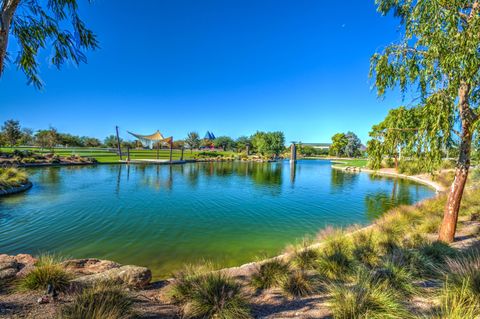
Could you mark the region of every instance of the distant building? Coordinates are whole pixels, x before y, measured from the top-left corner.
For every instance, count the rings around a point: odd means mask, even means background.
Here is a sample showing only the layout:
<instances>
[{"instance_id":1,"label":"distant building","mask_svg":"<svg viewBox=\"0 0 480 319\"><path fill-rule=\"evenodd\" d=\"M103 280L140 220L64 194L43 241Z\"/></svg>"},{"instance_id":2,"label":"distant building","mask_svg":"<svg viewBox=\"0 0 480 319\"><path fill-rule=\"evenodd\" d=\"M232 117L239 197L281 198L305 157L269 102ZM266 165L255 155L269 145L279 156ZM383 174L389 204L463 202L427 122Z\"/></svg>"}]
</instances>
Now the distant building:
<instances>
[{"instance_id":1,"label":"distant building","mask_svg":"<svg viewBox=\"0 0 480 319\"><path fill-rule=\"evenodd\" d=\"M215 140L216 138L214 134L212 132L208 131L207 131L204 138L206 140Z\"/></svg>"},{"instance_id":2,"label":"distant building","mask_svg":"<svg viewBox=\"0 0 480 319\"><path fill-rule=\"evenodd\" d=\"M301 143L301 145L305 146L309 146L315 148L313 149L324 150L329 150L330 146L331 148L331 143Z\"/></svg>"}]
</instances>

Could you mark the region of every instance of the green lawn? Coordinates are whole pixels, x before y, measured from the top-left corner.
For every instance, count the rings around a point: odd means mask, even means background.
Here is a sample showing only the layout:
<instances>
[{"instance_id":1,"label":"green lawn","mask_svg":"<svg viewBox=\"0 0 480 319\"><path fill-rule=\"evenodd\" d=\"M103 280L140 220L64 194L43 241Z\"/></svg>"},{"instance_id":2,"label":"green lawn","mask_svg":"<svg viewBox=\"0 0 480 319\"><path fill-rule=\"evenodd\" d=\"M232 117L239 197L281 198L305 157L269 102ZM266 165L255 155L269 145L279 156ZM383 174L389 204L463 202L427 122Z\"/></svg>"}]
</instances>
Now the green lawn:
<instances>
[{"instance_id":1,"label":"green lawn","mask_svg":"<svg viewBox=\"0 0 480 319\"><path fill-rule=\"evenodd\" d=\"M335 160L331 162L334 164L336 165L334 166L345 167L354 167L365 168L367 165L368 160L366 159L343 159L339 160Z\"/></svg>"},{"instance_id":2,"label":"green lawn","mask_svg":"<svg viewBox=\"0 0 480 319\"><path fill-rule=\"evenodd\" d=\"M79 155L78 156L95 158L100 163L114 163L119 161L119 157L116 152L105 149L91 148L79 148L55 148L53 153L63 156ZM157 159L157 150L130 150L130 159ZM13 148L0 148L0 152L10 153L14 150L29 150L38 153L45 154L53 152L49 149L45 149L25 147L17 147ZM170 154L170 150L166 149L163 149L158 151L158 159L169 159ZM184 150L184 160L193 159L195 155L201 151L196 151ZM173 160L179 160L181 156L181 150L175 149L172 153ZM232 156L236 154L233 152L216 151L224 156ZM127 158L126 157L127 150L123 149L124 156L123 159Z\"/></svg>"}]
</instances>

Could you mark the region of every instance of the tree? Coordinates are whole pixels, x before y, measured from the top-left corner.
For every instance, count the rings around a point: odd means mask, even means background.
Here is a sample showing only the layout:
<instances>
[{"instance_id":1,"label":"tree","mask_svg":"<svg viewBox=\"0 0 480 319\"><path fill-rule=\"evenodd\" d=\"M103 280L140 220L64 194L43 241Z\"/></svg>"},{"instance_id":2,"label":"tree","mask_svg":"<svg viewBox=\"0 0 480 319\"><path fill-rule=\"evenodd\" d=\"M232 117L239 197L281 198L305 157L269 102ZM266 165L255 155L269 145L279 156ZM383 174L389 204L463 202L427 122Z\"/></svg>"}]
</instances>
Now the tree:
<instances>
[{"instance_id":1,"label":"tree","mask_svg":"<svg viewBox=\"0 0 480 319\"><path fill-rule=\"evenodd\" d=\"M338 157L346 155L345 154L345 148L348 144L348 140L346 134L342 133L338 133L333 136L332 137L332 144L330 147L330 155L333 155Z\"/></svg>"},{"instance_id":2,"label":"tree","mask_svg":"<svg viewBox=\"0 0 480 319\"><path fill-rule=\"evenodd\" d=\"M58 134L56 130L56 129L51 127L50 129L46 130L42 130L38 131L35 135L35 140L37 145L41 147L42 149L45 148L53 150L56 145L57 145L58 141Z\"/></svg>"},{"instance_id":3,"label":"tree","mask_svg":"<svg viewBox=\"0 0 480 319\"><path fill-rule=\"evenodd\" d=\"M377 169L381 168L381 163L384 156L394 157L395 169L398 169L398 160L406 153L411 153L415 145L415 136L420 125L419 120L418 108L408 109L404 107L390 110L385 119L380 123L373 126L369 134L373 139L368 143L367 152L369 156L369 163L372 168Z\"/></svg>"},{"instance_id":4,"label":"tree","mask_svg":"<svg viewBox=\"0 0 480 319\"><path fill-rule=\"evenodd\" d=\"M109 148L117 148L118 146L117 139L115 135L110 135L104 139L104 145ZM123 141L120 137L120 145Z\"/></svg>"},{"instance_id":5,"label":"tree","mask_svg":"<svg viewBox=\"0 0 480 319\"><path fill-rule=\"evenodd\" d=\"M87 147L99 147L101 146L101 142L99 139L91 137L85 137L85 136L81 138L83 145Z\"/></svg>"},{"instance_id":6,"label":"tree","mask_svg":"<svg viewBox=\"0 0 480 319\"><path fill-rule=\"evenodd\" d=\"M189 133L188 134L186 140L185 138L185 143L188 145L191 150L196 149L198 149L200 146L200 141L199 134L196 132L191 132Z\"/></svg>"},{"instance_id":7,"label":"tree","mask_svg":"<svg viewBox=\"0 0 480 319\"><path fill-rule=\"evenodd\" d=\"M21 126L20 125L19 121L16 121L12 119L4 122L4 124L2 127L2 132L3 136L7 143L9 145L12 147L18 144L19 141L22 136Z\"/></svg>"},{"instance_id":8,"label":"tree","mask_svg":"<svg viewBox=\"0 0 480 319\"><path fill-rule=\"evenodd\" d=\"M247 146L251 146L252 144L252 142L250 138L246 136L242 136L238 138L237 139L235 142L237 150L246 150L247 148Z\"/></svg>"},{"instance_id":9,"label":"tree","mask_svg":"<svg viewBox=\"0 0 480 319\"><path fill-rule=\"evenodd\" d=\"M29 128L23 128L22 131L22 135L20 139L20 145L33 145L34 141L33 130Z\"/></svg>"},{"instance_id":10,"label":"tree","mask_svg":"<svg viewBox=\"0 0 480 319\"><path fill-rule=\"evenodd\" d=\"M263 155L269 155L269 156L273 155L276 157L284 150L285 146L285 140L283 132L261 132L257 131L251 138L252 142L252 146L254 147L257 152Z\"/></svg>"},{"instance_id":11,"label":"tree","mask_svg":"<svg viewBox=\"0 0 480 319\"><path fill-rule=\"evenodd\" d=\"M222 148L225 151L233 149L235 147L235 143L232 138L231 138L227 136L218 136L214 141L214 146L218 148Z\"/></svg>"},{"instance_id":12,"label":"tree","mask_svg":"<svg viewBox=\"0 0 480 319\"><path fill-rule=\"evenodd\" d=\"M371 61L371 75L375 80L375 86L379 95L383 96L387 89L399 86L404 93L412 86L418 87L421 98L418 107L422 109L420 120L421 124L414 138L418 144L422 144L423 158L437 158L441 152L439 148L452 132L456 132L460 140L459 153L455 175L444 211L444 216L439 233L439 240L449 242L454 240L460 206L469 171L471 158L471 146L474 129L479 119L480 57L478 53L480 46L480 2L476 0L441 1L437 0L377 0L378 9L380 13L385 15L392 12L395 16L399 17L402 30L400 42L387 46L383 52L373 55ZM456 127L461 128L457 133Z\"/></svg>"},{"instance_id":13,"label":"tree","mask_svg":"<svg viewBox=\"0 0 480 319\"><path fill-rule=\"evenodd\" d=\"M52 53L49 62L59 69L65 62L70 61L77 65L86 61L85 51L98 48L96 37L85 25L78 15L78 7L77 0L0 0L0 77L1 77L7 60L9 56L8 47L9 37L16 39L18 44L18 53L14 63L23 71L28 80L28 84L32 84L37 88L42 88L42 82L38 75L38 57L39 51L51 45Z\"/></svg>"},{"instance_id":14,"label":"tree","mask_svg":"<svg viewBox=\"0 0 480 319\"><path fill-rule=\"evenodd\" d=\"M73 147L80 147L85 146L81 137L70 134L64 133L59 133L58 136L58 143L66 147L68 146Z\"/></svg>"},{"instance_id":15,"label":"tree","mask_svg":"<svg viewBox=\"0 0 480 319\"><path fill-rule=\"evenodd\" d=\"M360 155L360 151L361 145L362 147L361 141L357 136L357 135L352 132L347 132L346 136L347 140L347 144L344 149L345 155L349 157L357 157Z\"/></svg>"}]
</instances>

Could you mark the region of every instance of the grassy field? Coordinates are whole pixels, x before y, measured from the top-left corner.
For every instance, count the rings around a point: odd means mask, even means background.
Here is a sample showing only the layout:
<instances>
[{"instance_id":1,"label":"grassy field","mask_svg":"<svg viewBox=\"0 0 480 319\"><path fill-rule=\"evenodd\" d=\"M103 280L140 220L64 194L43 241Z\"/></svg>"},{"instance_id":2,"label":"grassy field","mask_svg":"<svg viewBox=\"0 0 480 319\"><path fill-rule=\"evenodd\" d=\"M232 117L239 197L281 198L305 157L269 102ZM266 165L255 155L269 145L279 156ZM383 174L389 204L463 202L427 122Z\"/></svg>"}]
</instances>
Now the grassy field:
<instances>
[{"instance_id":1,"label":"grassy field","mask_svg":"<svg viewBox=\"0 0 480 319\"><path fill-rule=\"evenodd\" d=\"M367 165L368 160L366 159L341 159L339 160L333 160L332 163L339 167L354 167L365 168Z\"/></svg>"},{"instance_id":2,"label":"grassy field","mask_svg":"<svg viewBox=\"0 0 480 319\"><path fill-rule=\"evenodd\" d=\"M55 148L54 153L61 156L66 156L77 155L83 157L88 157L95 158L100 163L114 163L119 161L120 159L115 150L95 148ZM137 159L157 159L157 150L130 150L130 157L132 160ZM26 147L17 147L15 148L0 148L0 152L10 153L16 150L28 150L37 153L45 154L53 152L49 149L45 149ZM184 150L184 160L192 159L202 151L194 151ZM169 159L170 154L170 150L166 149L163 149L158 151L158 159ZM177 149L173 149L172 156L173 160L179 160L181 156L181 150ZM216 151L223 156L232 156L236 153L230 152ZM122 150L124 160L126 157L126 150Z\"/></svg>"}]
</instances>

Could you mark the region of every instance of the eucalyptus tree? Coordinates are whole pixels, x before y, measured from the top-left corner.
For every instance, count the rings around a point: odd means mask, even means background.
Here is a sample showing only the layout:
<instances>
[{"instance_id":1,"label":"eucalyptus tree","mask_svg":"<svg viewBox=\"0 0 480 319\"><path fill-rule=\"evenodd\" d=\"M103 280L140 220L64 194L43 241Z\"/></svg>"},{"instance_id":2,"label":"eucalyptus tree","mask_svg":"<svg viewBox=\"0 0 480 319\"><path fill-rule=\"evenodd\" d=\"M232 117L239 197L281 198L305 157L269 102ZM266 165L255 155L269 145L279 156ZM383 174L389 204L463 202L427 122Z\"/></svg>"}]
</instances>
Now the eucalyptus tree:
<instances>
[{"instance_id":1,"label":"eucalyptus tree","mask_svg":"<svg viewBox=\"0 0 480 319\"><path fill-rule=\"evenodd\" d=\"M37 88L41 88L43 84L38 74L38 57L39 51L51 45L52 53L49 59L50 63L59 69L65 62L70 61L77 65L86 61L85 52L90 49L94 49L98 47L97 39L93 32L87 28L85 24L79 17L77 0L0 0L0 79L4 70L6 61L11 61L24 72L29 84L33 84ZM18 53L14 61L7 50L14 47L8 46L10 37L17 41Z\"/></svg>"},{"instance_id":2,"label":"eucalyptus tree","mask_svg":"<svg viewBox=\"0 0 480 319\"><path fill-rule=\"evenodd\" d=\"M479 119L480 85L480 25L480 0L376 0L379 12L385 15L391 13L400 19L401 39L396 43L389 45L381 52L374 55L371 60L371 75L375 80L375 86L379 95L383 96L387 89L398 86L404 92L411 87L417 87L421 100L420 104L422 109L421 124L417 135L412 138L422 145L423 154L426 158L437 157L442 152L438 148L449 136L452 131L458 134L460 142L455 177L450 190L439 235L439 240L449 242L454 240L460 206L470 167L471 145L475 127Z\"/></svg>"},{"instance_id":3,"label":"eucalyptus tree","mask_svg":"<svg viewBox=\"0 0 480 319\"><path fill-rule=\"evenodd\" d=\"M347 132L345 135L347 139L347 144L344 149L344 152L346 156L351 157L357 157L360 155L360 151L361 145L362 147L361 141L355 133L351 132Z\"/></svg>"},{"instance_id":4,"label":"eucalyptus tree","mask_svg":"<svg viewBox=\"0 0 480 319\"><path fill-rule=\"evenodd\" d=\"M418 108L408 109L402 106L396 109L390 110L385 119L381 122L373 126L369 134L372 139L367 143L367 152L369 156L369 166L375 169L379 169L381 165L384 156L394 157L395 169L398 169L398 160L406 153L410 156L415 145L416 135L418 131L419 121Z\"/></svg>"},{"instance_id":5,"label":"eucalyptus tree","mask_svg":"<svg viewBox=\"0 0 480 319\"><path fill-rule=\"evenodd\" d=\"M332 136L332 143L329 150L330 154L339 157L345 155L345 148L348 144L348 139L345 133L338 133Z\"/></svg>"}]
</instances>

